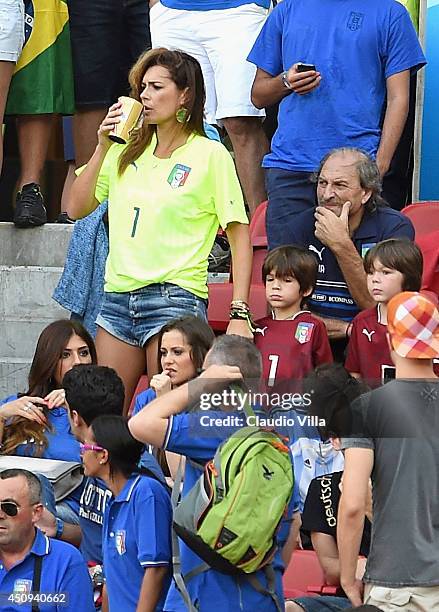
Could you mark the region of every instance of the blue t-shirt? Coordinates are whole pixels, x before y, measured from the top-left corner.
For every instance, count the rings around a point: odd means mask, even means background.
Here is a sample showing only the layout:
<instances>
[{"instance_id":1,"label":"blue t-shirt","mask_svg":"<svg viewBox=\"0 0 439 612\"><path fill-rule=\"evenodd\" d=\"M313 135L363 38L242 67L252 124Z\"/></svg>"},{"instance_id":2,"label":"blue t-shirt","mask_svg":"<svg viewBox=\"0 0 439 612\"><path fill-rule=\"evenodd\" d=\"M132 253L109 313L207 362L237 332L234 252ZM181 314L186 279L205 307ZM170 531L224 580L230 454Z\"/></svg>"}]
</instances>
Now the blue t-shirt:
<instances>
[{"instance_id":1,"label":"blue t-shirt","mask_svg":"<svg viewBox=\"0 0 439 612\"><path fill-rule=\"evenodd\" d=\"M144 575L148 567L169 566L172 558L171 543L171 529L172 513L169 493L161 483L147 476L135 474L129 478L120 494L107 503L104 516L102 548L110 610L129 612L135 612ZM170 572L162 589L162 596L156 608L157 612L162 610L171 577Z\"/></svg>"},{"instance_id":2,"label":"blue t-shirt","mask_svg":"<svg viewBox=\"0 0 439 612\"><path fill-rule=\"evenodd\" d=\"M31 605L18 605L8 601L8 596L14 593L18 594L31 592L36 556L43 556L40 588L40 592L46 594L51 593L66 594L66 599L60 595L60 604L52 605L40 603L40 609L45 612L95 612L95 607L93 601L92 587L87 567L79 551L68 543L48 538L43 533L37 529L35 539L32 547L23 560L8 570L0 562L0 608L2 612L31 612Z\"/></svg>"},{"instance_id":3,"label":"blue t-shirt","mask_svg":"<svg viewBox=\"0 0 439 612\"><path fill-rule=\"evenodd\" d=\"M224 10L241 6L248 4L255 4L264 8L268 9L270 5L270 0L188 0L161 0L161 3L165 6L169 8L181 10L192 11Z\"/></svg>"},{"instance_id":4,"label":"blue t-shirt","mask_svg":"<svg viewBox=\"0 0 439 612\"><path fill-rule=\"evenodd\" d=\"M386 92L386 79L394 74L410 69L414 72L426 63L418 39L407 10L397 0L351 0L347 2L331 0L285 0L279 3L268 18L247 59L272 76L276 76L298 62L313 63L322 76L320 86L306 95L289 94L280 103L277 130L272 140L271 151L264 159L263 166L280 168L293 171L315 171L324 155L333 148L346 147L358 147L375 157L380 139L380 127Z\"/></svg>"},{"instance_id":5,"label":"blue t-shirt","mask_svg":"<svg viewBox=\"0 0 439 612\"><path fill-rule=\"evenodd\" d=\"M211 612L212 607L223 612L255 612L275 612L276 608L272 599L268 596L260 594L245 580L239 580L235 577L211 569L192 578L186 585L194 605L198 605L199 612ZM164 447L165 449L185 456L198 463L204 464L213 457L218 446L237 430L237 425L205 427L200 419L207 416L222 419L227 418L231 413L211 411L206 412L184 413L170 417ZM288 520L284 520L277 535L279 548L273 561L273 567L275 571L276 583L275 589L280 601L283 602L282 576L283 568L280 551L288 536L291 514L299 508L300 502L298 487L296 482L290 503ZM180 552L183 576L203 562L184 542L180 541ZM167 612L185 611L186 607L173 581L164 607ZM183 489L183 497L188 493L203 472L190 462L186 462ZM265 574L261 571L256 574L262 585L267 585ZM231 414L238 419L244 418L241 412ZM292 429L290 439L295 435Z\"/></svg>"},{"instance_id":6,"label":"blue t-shirt","mask_svg":"<svg viewBox=\"0 0 439 612\"><path fill-rule=\"evenodd\" d=\"M336 258L330 249L322 244L314 235L315 225L314 208L293 217L293 221L284 226L285 232L276 237L277 241L273 248L282 244L296 244L307 248L316 255L319 264L316 287L308 303L312 311L322 316L350 321L358 314L359 309L351 296ZM360 224L352 238L357 251L363 257L369 249L379 242L388 238L408 238L414 241L414 229L412 223L405 215L386 206L378 206L375 212L371 213L365 212Z\"/></svg>"},{"instance_id":7,"label":"blue t-shirt","mask_svg":"<svg viewBox=\"0 0 439 612\"><path fill-rule=\"evenodd\" d=\"M86 479L80 500L79 511L79 523L81 528L82 536L81 544L80 548L85 560L99 564L103 564L102 553L102 528L105 509L108 502L112 497L112 492L101 479L90 477ZM140 465L148 469L164 484L166 484L164 475L154 456L145 450L140 461Z\"/></svg>"}]
</instances>

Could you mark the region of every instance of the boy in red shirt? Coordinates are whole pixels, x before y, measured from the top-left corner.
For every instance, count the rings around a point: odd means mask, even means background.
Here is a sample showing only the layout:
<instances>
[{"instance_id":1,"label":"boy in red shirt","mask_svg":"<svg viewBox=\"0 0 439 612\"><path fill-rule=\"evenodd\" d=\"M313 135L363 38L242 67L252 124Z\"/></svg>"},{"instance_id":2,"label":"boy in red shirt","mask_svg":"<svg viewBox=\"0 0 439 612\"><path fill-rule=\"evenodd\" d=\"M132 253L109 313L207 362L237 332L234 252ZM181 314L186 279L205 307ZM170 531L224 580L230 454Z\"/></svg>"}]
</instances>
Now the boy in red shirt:
<instances>
[{"instance_id":1,"label":"boy in red shirt","mask_svg":"<svg viewBox=\"0 0 439 612\"><path fill-rule=\"evenodd\" d=\"M377 305L361 312L355 317L351 324L349 341L345 366L352 376L363 379L372 388L379 386L388 379L394 377L394 367L390 355L387 339L387 305L391 298L404 291L419 291L421 286L423 263L422 253L417 245L408 239L388 239L377 244L366 253L364 260L364 268L367 275L367 282L368 290Z\"/></svg>"},{"instance_id":2,"label":"boy in red shirt","mask_svg":"<svg viewBox=\"0 0 439 612\"><path fill-rule=\"evenodd\" d=\"M255 334L255 344L262 354L263 366L263 378L269 388L277 387L282 383L282 388L291 392L301 391L301 382L305 375L321 363L331 363L333 359L325 326L323 322L304 308L305 298L313 293L317 274L317 261L313 254L301 247L291 246L283 246L270 251L265 258L262 270L263 279L266 289L266 297L273 314L257 321L258 333Z\"/></svg>"}]
</instances>

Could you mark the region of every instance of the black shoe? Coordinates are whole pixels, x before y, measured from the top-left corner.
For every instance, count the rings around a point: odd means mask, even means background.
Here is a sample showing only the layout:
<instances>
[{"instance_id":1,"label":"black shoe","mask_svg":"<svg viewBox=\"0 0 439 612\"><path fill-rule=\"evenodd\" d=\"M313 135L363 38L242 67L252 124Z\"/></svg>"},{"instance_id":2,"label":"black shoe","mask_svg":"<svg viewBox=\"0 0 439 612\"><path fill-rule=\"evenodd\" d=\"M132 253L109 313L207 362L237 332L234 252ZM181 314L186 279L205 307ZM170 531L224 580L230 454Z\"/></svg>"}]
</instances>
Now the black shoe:
<instances>
[{"instance_id":1,"label":"black shoe","mask_svg":"<svg viewBox=\"0 0 439 612\"><path fill-rule=\"evenodd\" d=\"M73 224L76 222L68 216L67 212L61 212L58 216L56 223L59 224Z\"/></svg>"},{"instance_id":2,"label":"black shoe","mask_svg":"<svg viewBox=\"0 0 439 612\"><path fill-rule=\"evenodd\" d=\"M44 200L40 190L40 186L34 182L23 186L21 191L17 193L15 210L14 215L14 224L18 227L22 228L39 226L45 224L47 221L47 214L44 204Z\"/></svg>"}]
</instances>

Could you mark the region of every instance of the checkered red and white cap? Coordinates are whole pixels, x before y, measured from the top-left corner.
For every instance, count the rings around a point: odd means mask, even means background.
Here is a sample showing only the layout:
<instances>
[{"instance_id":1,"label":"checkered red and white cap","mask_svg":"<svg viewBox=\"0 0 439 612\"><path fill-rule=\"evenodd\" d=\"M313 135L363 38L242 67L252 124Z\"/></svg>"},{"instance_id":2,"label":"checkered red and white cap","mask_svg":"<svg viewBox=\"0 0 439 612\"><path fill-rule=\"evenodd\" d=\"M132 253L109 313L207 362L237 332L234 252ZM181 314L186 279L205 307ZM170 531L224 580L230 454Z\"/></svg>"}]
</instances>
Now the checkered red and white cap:
<instances>
[{"instance_id":1,"label":"checkered red and white cap","mask_svg":"<svg viewBox=\"0 0 439 612\"><path fill-rule=\"evenodd\" d=\"M439 313L436 305L423 294L416 292L403 292L393 297L388 303L387 314L388 328L393 348L401 357L420 359L430 359L439 357Z\"/></svg>"}]
</instances>

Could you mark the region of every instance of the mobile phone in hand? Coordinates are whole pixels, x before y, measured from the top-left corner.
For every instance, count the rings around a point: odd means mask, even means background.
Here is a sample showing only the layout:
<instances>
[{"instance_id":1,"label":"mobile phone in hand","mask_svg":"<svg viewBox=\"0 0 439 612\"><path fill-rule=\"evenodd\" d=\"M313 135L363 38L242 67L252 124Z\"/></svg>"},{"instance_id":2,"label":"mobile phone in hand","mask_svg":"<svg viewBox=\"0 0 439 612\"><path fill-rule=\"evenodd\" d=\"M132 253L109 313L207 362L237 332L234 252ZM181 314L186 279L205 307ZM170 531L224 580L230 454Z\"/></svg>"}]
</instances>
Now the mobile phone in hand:
<instances>
[{"instance_id":1,"label":"mobile phone in hand","mask_svg":"<svg viewBox=\"0 0 439 612\"><path fill-rule=\"evenodd\" d=\"M296 67L297 72L301 72L316 71L316 66L313 64L311 64L299 62Z\"/></svg>"}]
</instances>

